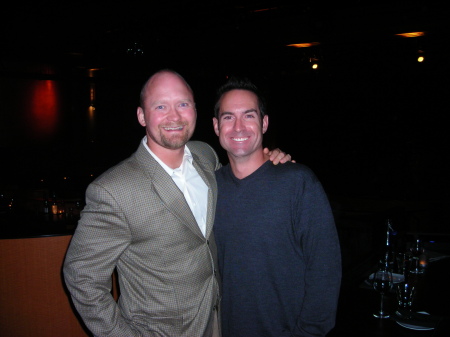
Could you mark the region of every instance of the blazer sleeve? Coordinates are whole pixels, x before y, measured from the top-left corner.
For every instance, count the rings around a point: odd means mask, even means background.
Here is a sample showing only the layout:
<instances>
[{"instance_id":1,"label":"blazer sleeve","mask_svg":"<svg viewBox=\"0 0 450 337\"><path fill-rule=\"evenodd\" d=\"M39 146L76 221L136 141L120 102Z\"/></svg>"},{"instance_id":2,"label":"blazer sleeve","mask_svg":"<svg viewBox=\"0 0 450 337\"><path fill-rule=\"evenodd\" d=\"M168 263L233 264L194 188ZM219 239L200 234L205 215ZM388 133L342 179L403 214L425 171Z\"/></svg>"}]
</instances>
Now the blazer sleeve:
<instances>
[{"instance_id":1,"label":"blazer sleeve","mask_svg":"<svg viewBox=\"0 0 450 337\"><path fill-rule=\"evenodd\" d=\"M112 274L117 261L121 254L131 242L131 234L123 213L115 200L106 189L95 183L90 184L86 192L86 206L68 249L63 269L65 281L75 306L86 325L95 336L139 336L139 332L133 329L126 321L122 315L120 310L111 293L112 281Z\"/></svg>"}]
</instances>

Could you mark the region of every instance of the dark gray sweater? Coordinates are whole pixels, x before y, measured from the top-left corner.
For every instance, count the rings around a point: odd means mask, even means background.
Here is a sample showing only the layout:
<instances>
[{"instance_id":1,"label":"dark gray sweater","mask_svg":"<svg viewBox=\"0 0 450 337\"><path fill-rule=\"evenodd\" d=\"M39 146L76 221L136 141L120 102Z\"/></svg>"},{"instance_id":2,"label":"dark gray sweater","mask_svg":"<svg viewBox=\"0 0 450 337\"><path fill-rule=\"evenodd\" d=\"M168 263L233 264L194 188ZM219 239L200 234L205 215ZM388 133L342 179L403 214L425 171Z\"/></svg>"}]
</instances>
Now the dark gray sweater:
<instances>
[{"instance_id":1,"label":"dark gray sweater","mask_svg":"<svg viewBox=\"0 0 450 337\"><path fill-rule=\"evenodd\" d=\"M319 181L310 169L303 165L291 163L276 166L268 161L255 172L242 180L236 178L228 165L216 172L219 193L214 228L218 249L220 270L223 282L222 317L223 337L239 337L324 336L334 325L341 278L341 258L338 238L329 202Z\"/></svg>"}]
</instances>

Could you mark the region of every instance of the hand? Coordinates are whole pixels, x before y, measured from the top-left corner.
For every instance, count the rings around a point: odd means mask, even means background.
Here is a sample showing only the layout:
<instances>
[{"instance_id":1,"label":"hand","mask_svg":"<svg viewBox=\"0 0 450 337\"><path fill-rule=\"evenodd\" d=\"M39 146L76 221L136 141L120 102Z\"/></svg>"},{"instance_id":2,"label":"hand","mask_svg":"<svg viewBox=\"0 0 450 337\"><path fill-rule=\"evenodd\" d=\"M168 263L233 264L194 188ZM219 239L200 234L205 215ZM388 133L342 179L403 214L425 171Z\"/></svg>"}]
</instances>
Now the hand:
<instances>
[{"instance_id":1,"label":"hand","mask_svg":"<svg viewBox=\"0 0 450 337\"><path fill-rule=\"evenodd\" d=\"M291 156L288 154L286 154L279 149L278 148L271 151L267 148L264 148L263 152L273 163L275 165L279 164L277 163L281 163L283 164L289 161L295 163L295 161L291 160Z\"/></svg>"}]
</instances>

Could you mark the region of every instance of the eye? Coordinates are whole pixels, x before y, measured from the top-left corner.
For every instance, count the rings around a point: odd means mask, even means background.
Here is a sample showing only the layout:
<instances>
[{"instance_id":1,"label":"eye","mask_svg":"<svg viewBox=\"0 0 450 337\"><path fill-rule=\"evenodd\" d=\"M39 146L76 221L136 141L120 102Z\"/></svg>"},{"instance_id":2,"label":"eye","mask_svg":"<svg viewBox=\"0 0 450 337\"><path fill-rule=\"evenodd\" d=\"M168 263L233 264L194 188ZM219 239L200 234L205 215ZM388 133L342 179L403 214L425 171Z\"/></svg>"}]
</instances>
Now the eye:
<instances>
[{"instance_id":1,"label":"eye","mask_svg":"<svg viewBox=\"0 0 450 337\"><path fill-rule=\"evenodd\" d=\"M181 103L180 102L180 107L189 107L190 106L189 103L185 102Z\"/></svg>"},{"instance_id":2,"label":"eye","mask_svg":"<svg viewBox=\"0 0 450 337\"><path fill-rule=\"evenodd\" d=\"M164 106L163 105L159 105L155 107L156 110L160 110L164 109Z\"/></svg>"}]
</instances>

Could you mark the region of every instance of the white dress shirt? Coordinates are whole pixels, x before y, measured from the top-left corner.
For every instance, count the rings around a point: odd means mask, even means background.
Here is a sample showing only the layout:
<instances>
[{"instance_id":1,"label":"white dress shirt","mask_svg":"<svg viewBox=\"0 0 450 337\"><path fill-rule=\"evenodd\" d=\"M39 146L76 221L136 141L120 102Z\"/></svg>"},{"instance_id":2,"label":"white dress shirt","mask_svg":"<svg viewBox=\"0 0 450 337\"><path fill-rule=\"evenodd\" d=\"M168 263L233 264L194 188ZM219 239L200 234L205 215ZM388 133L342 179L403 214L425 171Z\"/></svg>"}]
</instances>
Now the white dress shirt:
<instances>
[{"instance_id":1,"label":"white dress shirt","mask_svg":"<svg viewBox=\"0 0 450 337\"><path fill-rule=\"evenodd\" d=\"M147 137L143 137L143 143L145 147L154 158L172 178L183 194L195 218L200 229L204 236L206 235L206 221L207 209L208 187L196 170L193 165L193 158L189 149L185 144L183 160L181 165L179 168L173 169L168 166L157 157L150 149L147 144Z\"/></svg>"}]
</instances>

